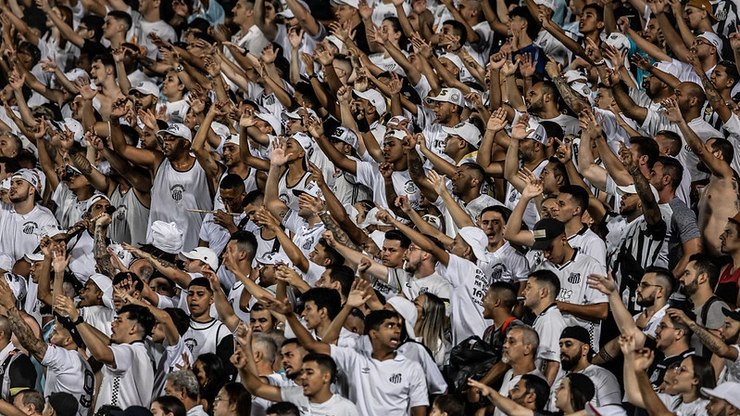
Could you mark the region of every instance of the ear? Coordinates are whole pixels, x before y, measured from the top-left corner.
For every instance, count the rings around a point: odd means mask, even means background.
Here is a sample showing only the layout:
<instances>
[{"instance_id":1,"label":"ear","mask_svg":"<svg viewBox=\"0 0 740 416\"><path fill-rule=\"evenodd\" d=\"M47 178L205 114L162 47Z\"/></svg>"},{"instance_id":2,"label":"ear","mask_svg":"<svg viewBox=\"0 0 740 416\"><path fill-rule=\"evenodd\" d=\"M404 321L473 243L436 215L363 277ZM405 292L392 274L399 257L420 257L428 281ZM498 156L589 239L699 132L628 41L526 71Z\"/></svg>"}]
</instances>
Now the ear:
<instances>
[{"instance_id":1,"label":"ear","mask_svg":"<svg viewBox=\"0 0 740 416\"><path fill-rule=\"evenodd\" d=\"M601 21L597 23L597 28L602 29L606 26L605 25L604 21Z\"/></svg>"}]
</instances>

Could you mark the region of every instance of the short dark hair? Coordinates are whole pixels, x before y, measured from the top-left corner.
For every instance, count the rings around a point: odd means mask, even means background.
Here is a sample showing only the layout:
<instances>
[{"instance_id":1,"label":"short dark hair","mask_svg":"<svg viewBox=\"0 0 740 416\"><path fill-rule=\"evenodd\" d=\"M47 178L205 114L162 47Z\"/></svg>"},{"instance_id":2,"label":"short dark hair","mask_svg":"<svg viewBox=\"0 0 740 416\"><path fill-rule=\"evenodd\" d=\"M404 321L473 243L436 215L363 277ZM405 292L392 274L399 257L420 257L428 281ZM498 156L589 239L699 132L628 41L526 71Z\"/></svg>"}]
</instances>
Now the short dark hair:
<instances>
[{"instance_id":1,"label":"short dark hair","mask_svg":"<svg viewBox=\"0 0 740 416\"><path fill-rule=\"evenodd\" d=\"M711 146L713 151L719 151L722 155L724 161L729 164L733 161L734 155L734 147L732 143L728 140L724 138L720 137L715 137L713 142Z\"/></svg>"},{"instance_id":2,"label":"short dark hair","mask_svg":"<svg viewBox=\"0 0 740 416\"><path fill-rule=\"evenodd\" d=\"M502 303L507 309L511 311L517 303L517 291L513 284L503 281L499 281L491 284L489 289L500 299Z\"/></svg>"},{"instance_id":3,"label":"short dark hair","mask_svg":"<svg viewBox=\"0 0 740 416\"><path fill-rule=\"evenodd\" d=\"M254 259L257 249L258 244L256 238L252 232L247 231L243 230L239 230L232 234L229 241L236 241L237 245L240 250L247 252L247 256L250 261Z\"/></svg>"},{"instance_id":4,"label":"short dark hair","mask_svg":"<svg viewBox=\"0 0 740 416\"><path fill-rule=\"evenodd\" d=\"M578 185L568 185L562 186L559 190L560 194L564 193L569 195L573 198L577 205L581 210L581 214L585 213L588 207L589 197L588 192L582 187Z\"/></svg>"},{"instance_id":5,"label":"short dark hair","mask_svg":"<svg viewBox=\"0 0 740 416\"><path fill-rule=\"evenodd\" d=\"M567 186L570 185L570 182L565 165L557 159L558 158L553 156L548 159L548 163L547 165L548 169L552 169L553 173L556 177L562 178L563 182L563 186Z\"/></svg>"},{"instance_id":6,"label":"short dark hair","mask_svg":"<svg viewBox=\"0 0 740 416\"><path fill-rule=\"evenodd\" d=\"M324 371L328 371L331 376L331 380L332 384L335 381L338 370L335 362L331 356L324 354L312 353L308 353L303 359L303 363L310 362L314 362Z\"/></svg>"},{"instance_id":7,"label":"short dark hair","mask_svg":"<svg viewBox=\"0 0 740 416\"><path fill-rule=\"evenodd\" d=\"M511 215L512 211L508 208L502 205L492 205L494 206L489 206L485 208L481 211L481 216L486 213L491 212L496 212L500 214L505 222L508 221L508 220Z\"/></svg>"},{"instance_id":8,"label":"short dark hair","mask_svg":"<svg viewBox=\"0 0 740 416\"><path fill-rule=\"evenodd\" d=\"M638 156L647 156L648 160L647 164L651 169L659 155L659 148L657 143L654 139L640 136L630 137L630 146L634 145L638 146Z\"/></svg>"},{"instance_id":9,"label":"short dark hair","mask_svg":"<svg viewBox=\"0 0 740 416\"><path fill-rule=\"evenodd\" d=\"M329 319L333 320L342 308L340 295L338 291L331 288L318 287L310 289L300 296L304 304L312 300L315 303L318 310L326 308Z\"/></svg>"},{"instance_id":10,"label":"short dark hair","mask_svg":"<svg viewBox=\"0 0 740 416\"><path fill-rule=\"evenodd\" d=\"M654 273L660 282L665 288L667 298L673 292L675 283L674 282L675 279L673 273L668 269L663 267L655 266L648 266L644 272L645 274L650 273Z\"/></svg>"},{"instance_id":11,"label":"short dark hair","mask_svg":"<svg viewBox=\"0 0 740 416\"><path fill-rule=\"evenodd\" d=\"M716 65L720 65L724 67L727 73L728 77L734 81L730 87L731 90L737 83L740 79L740 75L738 72L735 62L727 60L722 60Z\"/></svg>"},{"instance_id":12,"label":"short dark hair","mask_svg":"<svg viewBox=\"0 0 740 416\"><path fill-rule=\"evenodd\" d=\"M115 62L111 54L99 54L94 57L92 62L94 62L99 61L103 66L107 67L111 67L115 68Z\"/></svg>"},{"instance_id":13,"label":"short dark hair","mask_svg":"<svg viewBox=\"0 0 740 416\"><path fill-rule=\"evenodd\" d=\"M90 14L83 16L80 20L80 24L84 24L88 29L93 32L93 38L95 41L99 41L103 35L104 18L97 15Z\"/></svg>"},{"instance_id":14,"label":"short dark hair","mask_svg":"<svg viewBox=\"0 0 740 416\"><path fill-rule=\"evenodd\" d=\"M601 6L597 4L591 3L583 7L582 12L588 9L592 9L595 13L598 21L603 21L604 19L604 8Z\"/></svg>"},{"instance_id":15,"label":"short dark hair","mask_svg":"<svg viewBox=\"0 0 740 416\"><path fill-rule=\"evenodd\" d=\"M264 198L264 194L260 191L259 190L255 190L248 193L247 194L244 201L245 205L251 204L255 203L258 199L263 198Z\"/></svg>"},{"instance_id":16,"label":"short dark hair","mask_svg":"<svg viewBox=\"0 0 740 416\"><path fill-rule=\"evenodd\" d=\"M329 271L329 277L332 282L339 282L341 289L341 294L346 297L348 296L351 290L351 286L355 279L355 273L353 269L345 265L338 265L336 266L330 266L327 268Z\"/></svg>"},{"instance_id":17,"label":"short dark hair","mask_svg":"<svg viewBox=\"0 0 740 416\"><path fill-rule=\"evenodd\" d=\"M443 26L448 25L452 26L453 30L460 38L460 45L464 45L467 41L467 32L466 28L464 24L455 20L447 20L443 22Z\"/></svg>"},{"instance_id":18,"label":"short dark hair","mask_svg":"<svg viewBox=\"0 0 740 416\"><path fill-rule=\"evenodd\" d=\"M244 189L244 181L239 175L235 174L226 174L220 182L219 188L224 189L236 189L240 188Z\"/></svg>"},{"instance_id":19,"label":"short dark hair","mask_svg":"<svg viewBox=\"0 0 740 416\"><path fill-rule=\"evenodd\" d=\"M681 149L682 145L682 140L680 136L676 132L669 130L661 130L656 133L656 136L660 135L666 137L670 142L669 149L668 149L671 155L678 155Z\"/></svg>"},{"instance_id":20,"label":"short dark hair","mask_svg":"<svg viewBox=\"0 0 740 416\"><path fill-rule=\"evenodd\" d=\"M533 278L539 283L548 286L551 292L551 296L556 297L559 295L560 290L561 286L560 281L556 274L549 270L537 270L529 274L529 278Z\"/></svg>"},{"instance_id":21,"label":"short dark hair","mask_svg":"<svg viewBox=\"0 0 740 416\"><path fill-rule=\"evenodd\" d=\"M585 409L586 404L594 398L596 390L594 384L589 377L583 374L571 372L565 376L570 379L570 388L571 404L574 410L578 411Z\"/></svg>"},{"instance_id":22,"label":"short dark hair","mask_svg":"<svg viewBox=\"0 0 740 416\"><path fill-rule=\"evenodd\" d=\"M324 249L325 257L330 260L329 266L339 266L344 264L344 257L333 247L329 245L325 239L321 237L318 242L322 247Z\"/></svg>"},{"instance_id":23,"label":"short dark hair","mask_svg":"<svg viewBox=\"0 0 740 416\"><path fill-rule=\"evenodd\" d=\"M705 255L701 253L696 253L698 254L691 255L689 259L689 263L693 262L698 275L706 273L709 279L709 283L710 287L715 288L716 284L719 277L719 269L715 263L712 259Z\"/></svg>"},{"instance_id":24,"label":"short dark hair","mask_svg":"<svg viewBox=\"0 0 740 416\"><path fill-rule=\"evenodd\" d=\"M524 387L527 393L535 393L535 410L540 411L544 410L549 399L550 387L545 379L533 374L524 374L521 378L524 382Z\"/></svg>"},{"instance_id":25,"label":"short dark hair","mask_svg":"<svg viewBox=\"0 0 740 416\"><path fill-rule=\"evenodd\" d=\"M207 278L203 277L196 277L191 280L188 286L188 290L189 289L195 286L204 287L212 294L213 292L210 282Z\"/></svg>"},{"instance_id":26,"label":"short dark hair","mask_svg":"<svg viewBox=\"0 0 740 416\"><path fill-rule=\"evenodd\" d=\"M684 172L684 168L680 162L675 158L667 156L659 156L656 161L662 164L664 173L671 176L671 187L675 190L679 188L683 177Z\"/></svg>"},{"instance_id":27,"label":"short dark hair","mask_svg":"<svg viewBox=\"0 0 740 416\"><path fill-rule=\"evenodd\" d=\"M292 403L288 402L277 402L269 407L265 410L266 414L274 414L277 416L300 416L300 412L297 406Z\"/></svg>"},{"instance_id":28,"label":"short dark hair","mask_svg":"<svg viewBox=\"0 0 740 416\"><path fill-rule=\"evenodd\" d=\"M527 21L527 27L526 32L528 36L532 39L536 39L541 29L541 24L532 15L529 10L526 6L517 6L508 13L510 18L517 16L522 18Z\"/></svg>"},{"instance_id":29,"label":"short dark hair","mask_svg":"<svg viewBox=\"0 0 740 416\"><path fill-rule=\"evenodd\" d=\"M435 398L433 404L440 412L445 413L449 416L463 416L465 413L465 405L462 399L455 395L448 394L444 394Z\"/></svg>"},{"instance_id":30,"label":"short dark hair","mask_svg":"<svg viewBox=\"0 0 740 416\"><path fill-rule=\"evenodd\" d=\"M399 241L402 248L406 249L411 245L411 240L404 234L398 230L391 230L385 233L385 240L394 240Z\"/></svg>"},{"instance_id":31,"label":"short dark hair","mask_svg":"<svg viewBox=\"0 0 740 416\"><path fill-rule=\"evenodd\" d=\"M109 16L124 23L126 27L126 33L130 30L132 26L132 18L130 14L126 12L118 10L112 10L108 12L107 16Z\"/></svg>"},{"instance_id":32,"label":"short dark hair","mask_svg":"<svg viewBox=\"0 0 740 416\"><path fill-rule=\"evenodd\" d=\"M401 320L401 315L394 311L383 309L381 310L371 311L365 318L365 335L369 335L370 331L378 331L381 326L386 320L396 318Z\"/></svg>"},{"instance_id":33,"label":"short dark hair","mask_svg":"<svg viewBox=\"0 0 740 416\"><path fill-rule=\"evenodd\" d=\"M17 394L23 394L22 399L23 405L33 405L38 413L42 412L45 406L45 400L43 395L39 391L32 389L27 390L23 390Z\"/></svg>"},{"instance_id":34,"label":"short dark hair","mask_svg":"<svg viewBox=\"0 0 740 416\"><path fill-rule=\"evenodd\" d=\"M165 395L166 396L161 396L155 399L154 402L157 402L161 407L164 414L171 413L175 416L186 416L187 413L183 404L179 399L173 396Z\"/></svg>"},{"instance_id":35,"label":"short dark hair","mask_svg":"<svg viewBox=\"0 0 740 416\"><path fill-rule=\"evenodd\" d=\"M547 138L556 138L560 140L564 138L565 134L563 128L557 123L550 121L543 121L539 124L545 129Z\"/></svg>"},{"instance_id":36,"label":"short dark hair","mask_svg":"<svg viewBox=\"0 0 740 416\"><path fill-rule=\"evenodd\" d=\"M155 318L148 308L142 306L130 304L126 304L119 310L119 316L125 313L128 313L128 319L136 321L141 327L143 331L142 339L143 339L150 335L155 324Z\"/></svg>"}]
</instances>

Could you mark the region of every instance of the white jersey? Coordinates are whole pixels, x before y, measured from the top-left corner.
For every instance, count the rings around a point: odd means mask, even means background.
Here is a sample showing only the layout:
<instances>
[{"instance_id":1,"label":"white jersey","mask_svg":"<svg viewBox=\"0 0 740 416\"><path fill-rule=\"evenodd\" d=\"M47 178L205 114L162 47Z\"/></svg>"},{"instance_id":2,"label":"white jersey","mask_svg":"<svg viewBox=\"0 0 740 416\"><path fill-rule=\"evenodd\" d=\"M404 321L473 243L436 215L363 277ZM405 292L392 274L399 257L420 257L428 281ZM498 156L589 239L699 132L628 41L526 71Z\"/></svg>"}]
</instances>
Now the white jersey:
<instances>
[{"instance_id":1,"label":"white jersey","mask_svg":"<svg viewBox=\"0 0 740 416\"><path fill-rule=\"evenodd\" d=\"M540 218L535 202L533 200L528 203L523 218L524 223L531 229L535 226L534 225ZM509 182L506 189L506 198L504 202L505 206L510 209L513 210L521 198L521 193ZM535 176L539 177L542 171L549 161L545 159L537 166L532 171Z\"/></svg>"},{"instance_id":2,"label":"white jersey","mask_svg":"<svg viewBox=\"0 0 740 416\"><path fill-rule=\"evenodd\" d=\"M79 201L77 197L68 187L65 182L60 182L59 184L52 194L52 199L57 205L56 213L55 216L61 228L66 229L70 227L82 219L82 216L85 211L87 200Z\"/></svg>"},{"instance_id":3,"label":"white jersey","mask_svg":"<svg viewBox=\"0 0 740 416\"><path fill-rule=\"evenodd\" d=\"M126 242L135 245L141 245L146 242L146 238L148 226L150 209L143 204L139 199L134 189L130 188L125 194L121 192L119 185L113 192L110 197L111 203L116 209L112 217L113 221L109 230L109 237L115 242Z\"/></svg>"},{"instance_id":4,"label":"white jersey","mask_svg":"<svg viewBox=\"0 0 740 416\"><path fill-rule=\"evenodd\" d=\"M183 336L185 343L195 358L204 353L216 353L217 347L222 340L231 334L227 327L220 321L215 319L205 323L196 322L191 319L189 328Z\"/></svg>"},{"instance_id":5,"label":"white jersey","mask_svg":"<svg viewBox=\"0 0 740 416\"><path fill-rule=\"evenodd\" d=\"M278 197L291 211L299 211L299 196L295 193L305 192L317 186L314 182L310 180L311 174L310 172L306 172L295 185L291 186L288 185L287 180L288 170L280 178L278 184Z\"/></svg>"},{"instance_id":6,"label":"white jersey","mask_svg":"<svg viewBox=\"0 0 740 416\"><path fill-rule=\"evenodd\" d=\"M556 304L553 303L537 316L533 324L533 328L537 333L539 337L539 344L535 361L536 368L545 373L546 361L560 362L560 350L559 341L563 330L567 326L564 318Z\"/></svg>"},{"instance_id":7,"label":"white jersey","mask_svg":"<svg viewBox=\"0 0 740 416\"><path fill-rule=\"evenodd\" d=\"M442 299L449 299L451 294L451 286L448 280L435 271L430 275L423 277L417 277L401 268L388 268L388 284L401 291L406 298L412 301L421 294L430 293L435 295Z\"/></svg>"},{"instance_id":8,"label":"white jersey","mask_svg":"<svg viewBox=\"0 0 740 416\"><path fill-rule=\"evenodd\" d=\"M491 283L490 279L484 273L475 263L450 253L447 267L441 267L440 274L449 281L453 290L450 299L453 345L455 345L471 336L482 336L491 322L487 322L483 317L483 298Z\"/></svg>"},{"instance_id":9,"label":"white jersey","mask_svg":"<svg viewBox=\"0 0 740 416\"><path fill-rule=\"evenodd\" d=\"M354 403L344 398L337 394L332 395L330 399L322 403L313 403L304 395L302 386L289 386L281 388L281 400L292 403L298 407L302 416L359 416L359 413Z\"/></svg>"},{"instance_id":10,"label":"white jersey","mask_svg":"<svg viewBox=\"0 0 740 416\"><path fill-rule=\"evenodd\" d=\"M572 258L562 265L556 265L546 260L540 265L539 269L552 271L559 277L561 288L560 292L556 299L557 301L580 305L591 305L609 302L607 296L587 285L587 279L590 274L606 275L606 266L593 258L582 253L576 249ZM570 314L564 314L563 316L568 326L581 326L587 329L591 337L591 345L597 352L600 336L601 323L583 319Z\"/></svg>"},{"instance_id":11,"label":"white jersey","mask_svg":"<svg viewBox=\"0 0 740 416\"><path fill-rule=\"evenodd\" d=\"M0 252L9 255L16 261L20 259L26 254L31 253L36 249L39 244L41 235L41 231L44 227L58 224L56 219L49 209L36 204L33 209L28 213L24 215L18 213L13 210L0 210L0 232L3 237L0 240Z\"/></svg>"},{"instance_id":12,"label":"white jersey","mask_svg":"<svg viewBox=\"0 0 740 416\"><path fill-rule=\"evenodd\" d=\"M92 405L95 386L95 378L91 368L87 361L78 351L68 350L50 343L40 364L47 368L44 392L47 395L60 392L69 393L78 400L78 416L87 416Z\"/></svg>"},{"instance_id":13,"label":"white jersey","mask_svg":"<svg viewBox=\"0 0 740 416\"><path fill-rule=\"evenodd\" d=\"M606 245L603 239L602 239L590 229L584 225L578 232L568 237L568 241L571 247L578 248L581 253L594 258L602 264L606 264Z\"/></svg>"},{"instance_id":14,"label":"white jersey","mask_svg":"<svg viewBox=\"0 0 740 416\"><path fill-rule=\"evenodd\" d=\"M528 276L530 268L526 257L517 250L506 240L505 243L494 252L487 252L487 256L484 260L479 262L479 265L486 275L490 277L491 282L503 281L514 284L526 280Z\"/></svg>"},{"instance_id":15,"label":"white jersey","mask_svg":"<svg viewBox=\"0 0 740 416\"><path fill-rule=\"evenodd\" d=\"M67 247L70 259L68 268L81 283L84 285L91 275L95 273L96 263L94 256L94 238L87 230L83 230L78 236L73 238L68 242Z\"/></svg>"},{"instance_id":16,"label":"white jersey","mask_svg":"<svg viewBox=\"0 0 740 416\"><path fill-rule=\"evenodd\" d=\"M111 332L111 324L116 314L112 309L102 305L94 305L80 308L79 312L84 322L96 329L110 338Z\"/></svg>"},{"instance_id":17,"label":"white jersey","mask_svg":"<svg viewBox=\"0 0 740 416\"><path fill-rule=\"evenodd\" d=\"M132 344L116 344L111 346L115 360L115 368L105 365L102 371L103 377L96 403L96 411L104 405L113 405L125 409L131 406L147 406L151 403L154 375L153 365L144 342L136 342Z\"/></svg>"},{"instance_id":18,"label":"white jersey","mask_svg":"<svg viewBox=\"0 0 740 416\"><path fill-rule=\"evenodd\" d=\"M152 188L152 201L148 227L147 242L151 242L151 226L155 221L174 222L184 233L184 240L183 251L189 251L198 246L198 235L204 214L188 212L187 209L212 210L212 203L206 173L196 160L193 165L188 171L181 172L176 170L168 160L164 159L157 170Z\"/></svg>"},{"instance_id":19,"label":"white jersey","mask_svg":"<svg viewBox=\"0 0 740 416\"><path fill-rule=\"evenodd\" d=\"M609 405L621 404L622 398L620 386L616 376L608 370L593 364L591 364L577 373L585 375L593 382L595 389L595 395L591 402L594 406L599 407ZM567 373L561 371L552 386L550 394L550 400L547 408L552 411L556 411L555 404L557 391L564 377Z\"/></svg>"},{"instance_id":20,"label":"white jersey","mask_svg":"<svg viewBox=\"0 0 740 416\"><path fill-rule=\"evenodd\" d=\"M385 180L379 170L379 165L371 162L356 162L358 183L369 187L373 192L373 201L380 206L385 207L391 206L387 200L385 186ZM408 170L402 171L393 171L391 178L396 195L401 196L407 196L412 207L418 209L421 198L421 194L420 190L412 180Z\"/></svg>"},{"instance_id":21,"label":"white jersey","mask_svg":"<svg viewBox=\"0 0 740 416\"><path fill-rule=\"evenodd\" d=\"M283 220L284 227L292 233L292 240L301 251L306 258L309 258L309 253L314 249L325 230L324 224L320 221L312 226L303 218L299 216L296 211L292 211L287 214Z\"/></svg>"}]
</instances>

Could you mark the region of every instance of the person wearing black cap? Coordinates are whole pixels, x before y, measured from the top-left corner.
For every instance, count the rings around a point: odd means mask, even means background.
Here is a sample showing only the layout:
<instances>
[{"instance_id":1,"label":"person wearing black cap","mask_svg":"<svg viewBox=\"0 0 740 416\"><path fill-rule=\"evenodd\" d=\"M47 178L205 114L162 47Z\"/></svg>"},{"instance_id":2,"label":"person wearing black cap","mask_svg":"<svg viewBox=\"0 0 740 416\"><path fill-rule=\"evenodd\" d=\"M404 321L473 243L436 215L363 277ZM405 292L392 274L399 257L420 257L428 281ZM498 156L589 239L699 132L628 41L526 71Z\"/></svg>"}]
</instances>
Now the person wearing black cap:
<instances>
[{"instance_id":1,"label":"person wearing black cap","mask_svg":"<svg viewBox=\"0 0 740 416\"><path fill-rule=\"evenodd\" d=\"M588 329L591 339L591 347L597 347L600 338L601 326L601 320L606 318L608 313L608 298L602 293L587 286L587 277L591 274L606 275L605 265L571 247L565 234L565 227L563 223L554 219L545 219L536 223L533 230L534 238L533 250L540 250L545 259L537 269L542 270L549 270L556 274L560 281L560 292L556 298L558 306L567 324L581 326Z\"/></svg>"},{"instance_id":2,"label":"person wearing black cap","mask_svg":"<svg viewBox=\"0 0 740 416\"><path fill-rule=\"evenodd\" d=\"M590 337L588 332L585 328L578 326L565 327L560 336L560 361L562 369L566 372L553 384L550 406L555 407L555 393L560 385L565 374L578 373L588 376L594 384L595 390L595 406L601 406L621 403L622 399L620 387L618 380L611 372L599 366L589 363L594 351L590 348Z\"/></svg>"},{"instance_id":3,"label":"person wearing black cap","mask_svg":"<svg viewBox=\"0 0 740 416\"><path fill-rule=\"evenodd\" d=\"M47 394L63 393L74 398L79 404L80 416L86 415L93 400L93 394L95 386L95 380L93 372L85 357L81 355L78 349L84 346L78 334L74 334L58 320L54 326L49 338L48 344L34 334L30 326L25 322L21 313L16 307L12 293L5 280L0 278L0 305L7 310L8 322L19 343L46 368L46 380L43 391Z\"/></svg>"},{"instance_id":4,"label":"person wearing black cap","mask_svg":"<svg viewBox=\"0 0 740 416\"><path fill-rule=\"evenodd\" d=\"M49 395L46 400L46 405L43 412L43 416L74 416L78 414L78 401L70 393L58 392Z\"/></svg>"},{"instance_id":5,"label":"person wearing black cap","mask_svg":"<svg viewBox=\"0 0 740 416\"><path fill-rule=\"evenodd\" d=\"M708 329L700 325L694 320L690 319L684 312L679 309L671 308L666 313L673 318L680 320L688 326L705 347L718 357L723 358L724 371L720 373L718 384L729 381L734 382L740 382L740 344L740 308L732 310L724 307L722 311L725 316L725 321L723 326L719 328L719 335Z\"/></svg>"}]
</instances>

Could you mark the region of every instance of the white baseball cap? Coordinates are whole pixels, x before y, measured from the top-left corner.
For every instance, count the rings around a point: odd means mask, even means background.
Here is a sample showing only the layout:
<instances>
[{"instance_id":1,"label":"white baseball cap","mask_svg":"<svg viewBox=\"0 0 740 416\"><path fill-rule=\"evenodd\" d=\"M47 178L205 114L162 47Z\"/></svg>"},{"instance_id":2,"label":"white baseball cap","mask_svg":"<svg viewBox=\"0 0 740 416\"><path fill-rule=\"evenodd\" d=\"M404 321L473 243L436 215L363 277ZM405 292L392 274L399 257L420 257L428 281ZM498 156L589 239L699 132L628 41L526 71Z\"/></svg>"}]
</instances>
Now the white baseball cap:
<instances>
[{"instance_id":1,"label":"white baseball cap","mask_svg":"<svg viewBox=\"0 0 740 416\"><path fill-rule=\"evenodd\" d=\"M432 102L448 102L456 105L460 107L465 107L465 100L463 94L459 89L455 88L443 88L436 97L428 96L426 99L427 104L432 104Z\"/></svg>"},{"instance_id":2,"label":"white baseball cap","mask_svg":"<svg viewBox=\"0 0 740 416\"><path fill-rule=\"evenodd\" d=\"M271 114L263 113L255 113L254 116L266 122L273 128L275 135L282 135L282 124L279 119L275 116Z\"/></svg>"},{"instance_id":3,"label":"white baseball cap","mask_svg":"<svg viewBox=\"0 0 740 416\"><path fill-rule=\"evenodd\" d=\"M383 95L376 89L369 89L364 91L360 91L354 88L353 94L362 99L368 100L376 109L378 115L382 115L386 113L387 107L386 101Z\"/></svg>"},{"instance_id":4,"label":"white baseball cap","mask_svg":"<svg viewBox=\"0 0 740 416\"><path fill-rule=\"evenodd\" d=\"M184 259L195 260L199 260L208 265L213 271L217 270L219 265L218 258L217 254L211 249L207 247L197 247L189 252L181 252L180 257Z\"/></svg>"},{"instance_id":5,"label":"white baseball cap","mask_svg":"<svg viewBox=\"0 0 740 416\"><path fill-rule=\"evenodd\" d=\"M481 140L481 134L480 130L471 123L466 121L462 121L464 122L459 123L453 127L442 126L442 131L449 135L454 136L460 137L477 148L480 144Z\"/></svg>"},{"instance_id":6,"label":"white baseball cap","mask_svg":"<svg viewBox=\"0 0 740 416\"><path fill-rule=\"evenodd\" d=\"M740 410L740 383L736 382L725 382L718 385L715 389L701 388L701 393L707 397L720 399L725 401L736 408Z\"/></svg>"},{"instance_id":7,"label":"white baseball cap","mask_svg":"<svg viewBox=\"0 0 740 416\"><path fill-rule=\"evenodd\" d=\"M482 260L486 258L487 253L486 249L488 244L488 237L482 229L474 226L467 226L461 228L459 231L460 236L470 247L478 260Z\"/></svg>"},{"instance_id":8,"label":"white baseball cap","mask_svg":"<svg viewBox=\"0 0 740 416\"><path fill-rule=\"evenodd\" d=\"M293 111L283 111L282 116L283 120L291 119L296 120L300 120L303 118L301 114L301 110L305 110L310 118L311 117L318 118L318 116L314 110L310 108L300 107ZM256 114L257 117L262 119L270 123L268 120L263 118Z\"/></svg>"},{"instance_id":9,"label":"white baseball cap","mask_svg":"<svg viewBox=\"0 0 740 416\"><path fill-rule=\"evenodd\" d=\"M535 0L535 4L544 6L554 11L556 7L556 3L555 0Z\"/></svg>"},{"instance_id":10,"label":"white baseball cap","mask_svg":"<svg viewBox=\"0 0 740 416\"><path fill-rule=\"evenodd\" d=\"M711 45L715 47L718 59L720 60L722 59L721 54L723 44L721 39L716 33L706 31L696 36L698 38L702 38L708 41Z\"/></svg>"},{"instance_id":11,"label":"white baseball cap","mask_svg":"<svg viewBox=\"0 0 740 416\"><path fill-rule=\"evenodd\" d=\"M25 260L29 262L30 263L34 263L39 262L44 260L45 256L40 252L36 253L28 253L24 255Z\"/></svg>"},{"instance_id":12,"label":"white baseball cap","mask_svg":"<svg viewBox=\"0 0 740 416\"><path fill-rule=\"evenodd\" d=\"M291 263L288 257L284 253L280 252L268 252L264 254L255 260L262 265L267 265L286 264L290 265Z\"/></svg>"},{"instance_id":13,"label":"white baseball cap","mask_svg":"<svg viewBox=\"0 0 740 416\"><path fill-rule=\"evenodd\" d=\"M356 9L359 9L359 0L332 0L330 1L331 5L336 6L347 5L352 7Z\"/></svg>"},{"instance_id":14,"label":"white baseball cap","mask_svg":"<svg viewBox=\"0 0 740 416\"><path fill-rule=\"evenodd\" d=\"M81 123L73 118L68 117L63 119L64 120L62 125L74 133L73 139L77 142L84 144L82 140L84 135L84 129Z\"/></svg>"},{"instance_id":15,"label":"white baseball cap","mask_svg":"<svg viewBox=\"0 0 740 416\"><path fill-rule=\"evenodd\" d=\"M103 293L102 300L104 305L112 310L114 308L113 301L113 285L112 280L108 277L104 275L98 273L94 273L89 277L95 284Z\"/></svg>"},{"instance_id":16,"label":"white baseball cap","mask_svg":"<svg viewBox=\"0 0 740 416\"><path fill-rule=\"evenodd\" d=\"M145 95L152 95L159 98L160 92L158 86L154 82L148 81L141 81L135 86L133 86L129 92L135 91Z\"/></svg>"},{"instance_id":17,"label":"white baseball cap","mask_svg":"<svg viewBox=\"0 0 740 416\"><path fill-rule=\"evenodd\" d=\"M224 140L223 145L224 146L228 144L233 144L239 146L240 146L240 138L239 134L231 134Z\"/></svg>"},{"instance_id":18,"label":"white baseball cap","mask_svg":"<svg viewBox=\"0 0 740 416\"><path fill-rule=\"evenodd\" d=\"M532 131L526 138L531 139L546 145L548 140L547 133L545 129L541 124L534 121L530 118L528 125L528 129L531 129Z\"/></svg>"},{"instance_id":19,"label":"white baseball cap","mask_svg":"<svg viewBox=\"0 0 740 416\"><path fill-rule=\"evenodd\" d=\"M303 149L305 153L305 158L309 158L313 153L313 140L310 136L305 133L301 132L297 132L292 135L291 138L296 140Z\"/></svg>"},{"instance_id":20,"label":"white baseball cap","mask_svg":"<svg viewBox=\"0 0 740 416\"><path fill-rule=\"evenodd\" d=\"M167 129L159 130L157 131L157 135L166 134L179 138L186 139L184 140L192 141L192 132L188 127L181 123L170 123Z\"/></svg>"},{"instance_id":21,"label":"white baseball cap","mask_svg":"<svg viewBox=\"0 0 740 416\"><path fill-rule=\"evenodd\" d=\"M353 148L356 149L358 144L358 138L356 134L350 129L340 126L335 129L332 133L330 137L348 144Z\"/></svg>"},{"instance_id":22,"label":"white baseball cap","mask_svg":"<svg viewBox=\"0 0 740 416\"><path fill-rule=\"evenodd\" d=\"M87 212L92 208L95 203L103 199L111 203L110 199L105 195L101 193L96 193L88 199L85 206L85 211Z\"/></svg>"},{"instance_id":23,"label":"white baseball cap","mask_svg":"<svg viewBox=\"0 0 740 416\"><path fill-rule=\"evenodd\" d=\"M153 246L167 253L174 254L182 250L184 242L184 232L173 222L166 222L158 220L153 223L151 227L150 242Z\"/></svg>"},{"instance_id":24,"label":"white baseball cap","mask_svg":"<svg viewBox=\"0 0 740 416\"><path fill-rule=\"evenodd\" d=\"M30 169L24 168L20 169L11 176L11 179L22 179L26 181L34 187L39 192L39 177Z\"/></svg>"}]
</instances>

